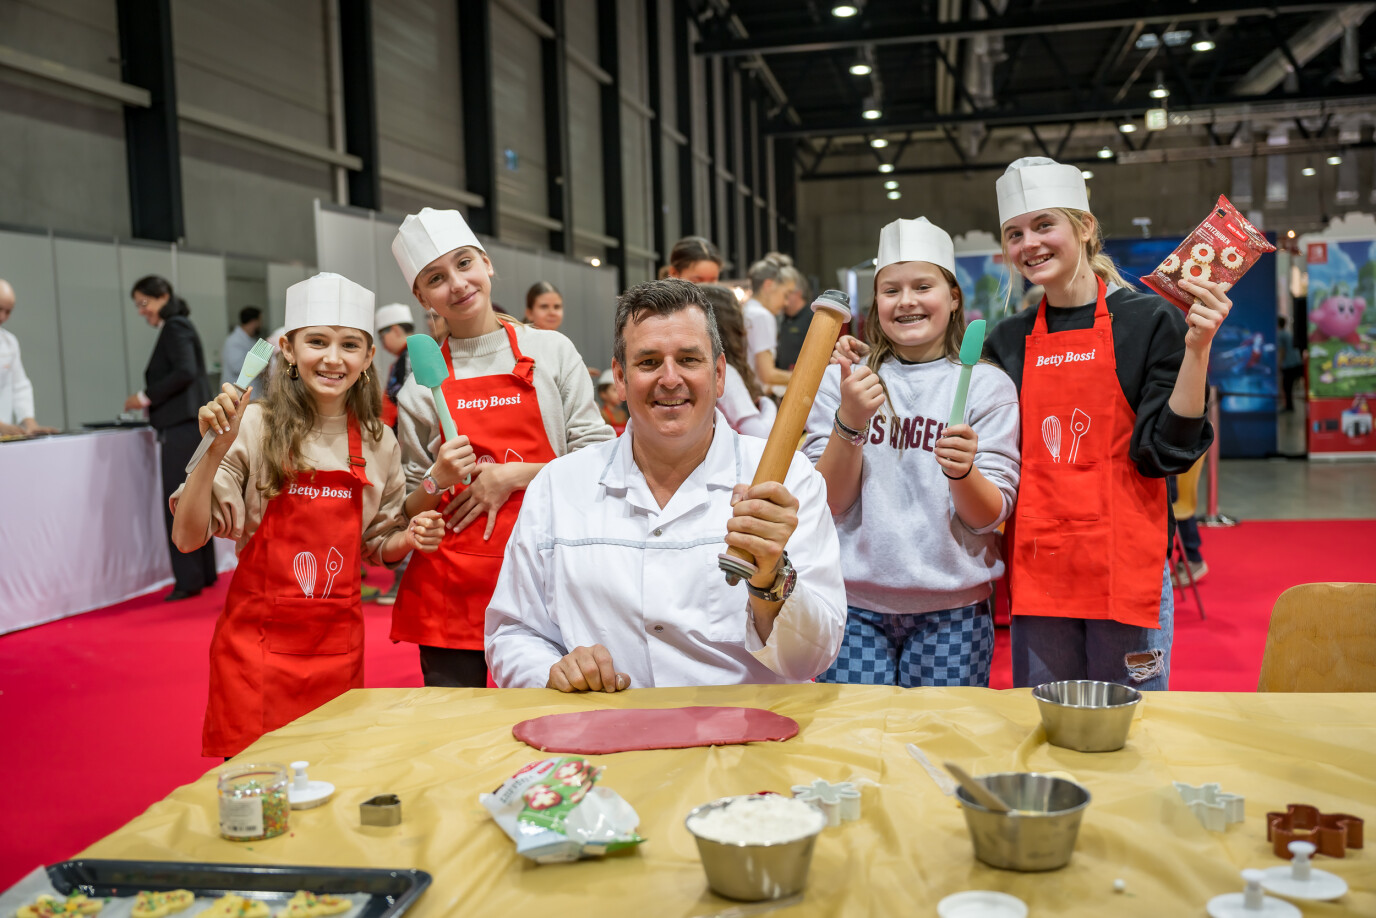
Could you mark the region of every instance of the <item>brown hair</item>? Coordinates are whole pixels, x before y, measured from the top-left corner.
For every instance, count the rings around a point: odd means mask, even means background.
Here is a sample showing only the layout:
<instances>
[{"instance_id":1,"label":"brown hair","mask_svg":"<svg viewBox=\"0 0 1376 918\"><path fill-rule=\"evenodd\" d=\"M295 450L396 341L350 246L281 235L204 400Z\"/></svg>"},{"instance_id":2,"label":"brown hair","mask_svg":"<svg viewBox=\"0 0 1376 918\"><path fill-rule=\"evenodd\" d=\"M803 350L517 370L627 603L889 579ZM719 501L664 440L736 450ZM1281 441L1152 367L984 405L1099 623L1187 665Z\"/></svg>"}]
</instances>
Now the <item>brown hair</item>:
<instances>
[{"instance_id":1,"label":"brown hair","mask_svg":"<svg viewBox=\"0 0 1376 918\"><path fill-rule=\"evenodd\" d=\"M682 238L675 243L669 255L668 264L660 273L661 279L666 276L670 268L676 274L681 274L693 264L700 261L712 261L720 267L724 264L719 252L709 240L700 236L688 236Z\"/></svg>"},{"instance_id":2,"label":"brown hair","mask_svg":"<svg viewBox=\"0 0 1376 918\"><path fill-rule=\"evenodd\" d=\"M261 449L264 459L266 482L257 486L269 498L277 496L299 473L316 471L300 461L302 442L319 421L314 400L301 380L290 375L285 364L285 354L278 354L265 396L261 402L263 414ZM362 374L346 395L347 411L357 419L364 432L375 442L381 440L383 433L381 418L381 393L377 375L365 368L366 380ZM294 345L298 328L287 335ZM370 348L373 336L363 332Z\"/></svg>"},{"instance_id":3,"label":"brown hair","mask_svg":"<svg viewBox=\"0 0 1376 918\"><path fill-rule=\"evenodd\" d=\"M737 299L730 289L722 285L700 285L700 290L711 303L727 363L741 375L752 401L757 403L764 394L746 353L746 333L744 320Z\"/></svg>"},{"instance_id":4,"label":"brown hair","mask_svg":"<svg viewBox=\"0 0 1376 918\"><path fill-rule=\"evenodd\" d=\"M892 342L883 331L879 320L877 299L878 279L882 269L874 277L874 296L865 320L865 338L871 349L866 362L869 369L879 378L881 365L891 357L895 356ZM956 308L952 311L943 340L944 358L950 361L958 361L960 349L966 329L963 292L955 276L947 268L936 266L947 283L956 301ZM880 382L892 416L896 416L887 388L880 376Z\"/></svg>"},{"instance_id":5,"label":"brown hair","mask_svg":"<svg viewBox=\"0 0 1376 918\"><path fill-rule=\"evenodd\" d=\"M644 283L631 287L618 298L614 326L614 359L625 369L625 328L628 323L638 323L650 315L667 316L688 308L698 308L705 314L707 330L711 341L713 362L723 354L723 346L711 303L698 285L675 278L668 278Z\"/></svg>"},{"instance_id":6,"label":"brown hair","mask_svg":"<svg viewBox=\"0 0 1376 918\"><path fill-rule=\"evenodd\" d=\"M562 295L552 283L543 280L538 281L529 288L526 295L526 311L529 312L533 307L537 299L541 296L548 293L554 293L560 295L562 300Z\"/></svg>"}]
</instances>

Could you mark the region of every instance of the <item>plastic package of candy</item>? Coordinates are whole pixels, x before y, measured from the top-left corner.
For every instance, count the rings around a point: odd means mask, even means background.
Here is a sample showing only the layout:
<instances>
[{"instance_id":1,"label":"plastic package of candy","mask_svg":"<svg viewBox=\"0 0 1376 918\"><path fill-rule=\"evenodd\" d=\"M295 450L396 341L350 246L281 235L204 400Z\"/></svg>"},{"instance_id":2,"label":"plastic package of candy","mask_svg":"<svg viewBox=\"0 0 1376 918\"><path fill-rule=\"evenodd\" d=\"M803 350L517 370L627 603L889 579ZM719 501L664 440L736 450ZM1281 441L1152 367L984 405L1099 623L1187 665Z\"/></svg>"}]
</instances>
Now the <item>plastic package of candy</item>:
<instances>
[{"instance_id":1,"label":"plastic package of candy","mask_svg":"<svg viewBox=\"0 0 1376 918\"><path fill-rule=\"evenodd\" d=\"M1223 284L1225 290L1230 289L1262 255L1275 251L1275 246L1232 205L1225 196L1220 195L1214 209L1184 241L1150 274L1140 278L1143 283L1181 308L1188 310L1195 299L1179 286L1180 279L1187 276L1194 280L1209 280Z\"/></svg>"},{"instance_id":2,"label":"plastic package of candy","mask_svg":"<svg viewBox=\"0 0 1376 918\"><path fill-rule=\"evenodd\" d=\"M578 757L556 757L533 762L511 777L492 793L480 795L480 802L516 845L518 854L540 863L557 863L598 856L642 843L644 839L635 832L640 819L634 809L612 790L596 785L604 769Z\"/></svg>"}]
</instances>

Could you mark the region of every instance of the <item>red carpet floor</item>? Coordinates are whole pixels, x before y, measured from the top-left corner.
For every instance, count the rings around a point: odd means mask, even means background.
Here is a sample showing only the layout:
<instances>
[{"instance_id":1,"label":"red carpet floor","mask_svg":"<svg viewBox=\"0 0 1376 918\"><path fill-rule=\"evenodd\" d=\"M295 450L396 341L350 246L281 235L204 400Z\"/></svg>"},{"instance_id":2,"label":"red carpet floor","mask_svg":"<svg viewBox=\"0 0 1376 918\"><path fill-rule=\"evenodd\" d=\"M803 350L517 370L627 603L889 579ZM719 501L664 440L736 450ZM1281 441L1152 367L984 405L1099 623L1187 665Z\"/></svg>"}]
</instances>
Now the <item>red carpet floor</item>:
<instances>
[{"instance_id":1,"label":"red carpet floor","mask_svg":"<svg viewBox=\"0 0 1376 918\"><path fill-rule=\"evenodd\" d=\"M208 645L230 578L222 577L218 586L199 597L169 606L160 593L0 638L0 733L7 741L2 775L10 799L5 830L0 833L0 890L40 864L64 860L114 830L179 785L192 781L219 762L199 756L200 725L205 703ZM1192 597L1178 598L1171 688L1198 691L1254 691L1271 607L1282 590L1302 582L1370 580L1376 521L1308 522L1249 522L1232 529L1203 529L1203 550L1211 571L1199 586L1208 619L1200 621ZM365 677L368 687L415 686L421 684L415 647L387 641L391 609L366 604L368 652ZM1003 689L1010 685L1006 629L999 629L992 685ZM391 574L377 570L369 582L386 588Z\"/></svg>"}]
</instances>

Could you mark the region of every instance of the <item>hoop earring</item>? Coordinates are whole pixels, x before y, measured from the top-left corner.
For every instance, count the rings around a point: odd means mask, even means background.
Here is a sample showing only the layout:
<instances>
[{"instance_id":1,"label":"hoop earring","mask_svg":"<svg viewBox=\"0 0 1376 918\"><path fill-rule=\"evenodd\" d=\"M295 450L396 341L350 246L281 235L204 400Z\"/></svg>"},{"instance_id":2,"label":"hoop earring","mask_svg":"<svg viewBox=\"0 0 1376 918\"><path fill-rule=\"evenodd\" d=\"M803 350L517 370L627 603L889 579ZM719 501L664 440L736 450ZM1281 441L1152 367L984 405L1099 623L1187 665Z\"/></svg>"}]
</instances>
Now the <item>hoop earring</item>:
<instances>
[{"instance_id":1,"label":"hoop earring","mask_svg":"<svg viewBox=\"0 0 1376 918\"><path fill-rule=\"evenodd\" d=\"M298 380L299 376L298 366L294 363L288 364L287 373L289 378Z\"/></svg>"}]
</instances>

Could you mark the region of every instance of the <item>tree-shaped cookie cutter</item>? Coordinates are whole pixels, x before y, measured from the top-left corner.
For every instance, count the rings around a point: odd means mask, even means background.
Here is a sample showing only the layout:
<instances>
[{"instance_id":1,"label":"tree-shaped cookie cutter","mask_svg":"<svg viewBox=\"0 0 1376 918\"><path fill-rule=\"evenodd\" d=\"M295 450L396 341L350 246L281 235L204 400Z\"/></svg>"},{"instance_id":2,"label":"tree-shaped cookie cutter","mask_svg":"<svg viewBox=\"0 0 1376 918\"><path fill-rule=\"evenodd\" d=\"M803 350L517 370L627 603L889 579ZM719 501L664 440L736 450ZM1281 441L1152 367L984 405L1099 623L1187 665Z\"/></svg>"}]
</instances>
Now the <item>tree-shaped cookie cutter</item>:
<instances>
[{"instance_id":1,"label":"tree-shaped cookie cutter","mask_svg":"<svg viewBox=\"0 0 1376 918\"><path fill-rule=\"evenodd\" d=\"M851 821L859 818L861 809L861 792L850 782L830 783L822 779L816 779L810 784L793 786L792 791L794 798L807 802L821 810L826 817L828 826L837 826L843 821Z\"/></svg>"},{"instance_id":2,"label":"tree-shaped cookie cutter","mask_svg":"<svg viewBox=\"0 0 1376 918\"><path fill-rule=\"evenodd\" d=\"M1344 857L1346 848L1363 848L1363 819L1343 813L1323 814L1316 807L1300 804L1289 804L1285 813L1273 812L1267 813L1267 839L1273 843L1274 854L1286 860L1292 857L1288 847L1293 840L1312 843L1320 854L1338 858Z\"/></svg>"},{"instance_id":3,"label":"tree-shaped cookie cutter","mask_svg":"<svg viewBox=\"0 0 1376 918\"><path fill-rule=\"evenodd\" d=\"M1182 782L1172 782L1184 802L1195 814L1202 825L1210 831L1224 831L1229 824L1243 822L1245 817L1245 798L1241 795L1231 794L1222 792L1219 783L1207 783L1198 787Z\"/></svg>"}]
</instances>

